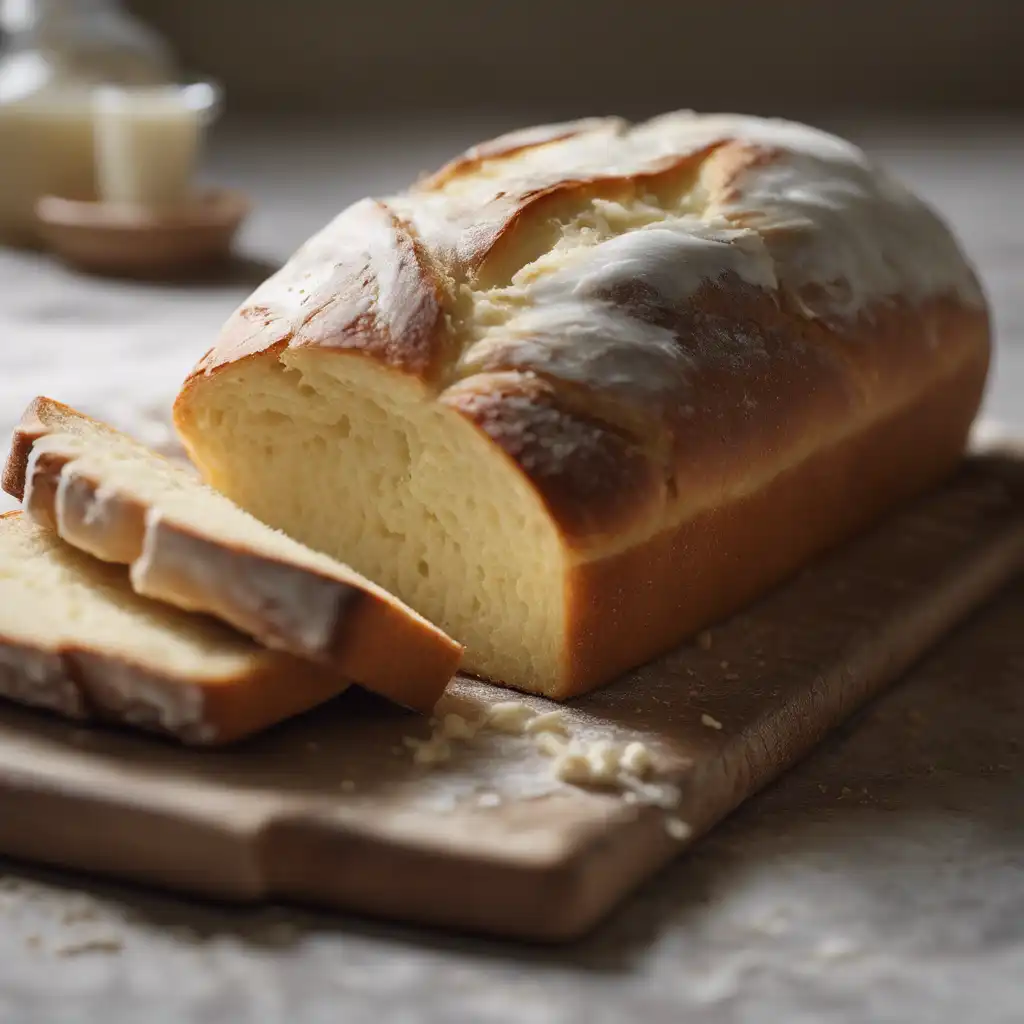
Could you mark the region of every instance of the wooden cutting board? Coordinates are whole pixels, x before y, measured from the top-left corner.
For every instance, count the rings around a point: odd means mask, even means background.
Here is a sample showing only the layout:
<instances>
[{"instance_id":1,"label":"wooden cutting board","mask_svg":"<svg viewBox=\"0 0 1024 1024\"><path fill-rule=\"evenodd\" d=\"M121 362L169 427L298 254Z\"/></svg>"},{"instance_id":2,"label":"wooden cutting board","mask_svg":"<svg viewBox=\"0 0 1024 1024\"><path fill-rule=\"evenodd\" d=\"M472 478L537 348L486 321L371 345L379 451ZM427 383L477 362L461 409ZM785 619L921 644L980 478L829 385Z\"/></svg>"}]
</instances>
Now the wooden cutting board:
<instances>
[{"instance_id":1,"label":"wooden cutting board","mask_svg":"<svg viewBox=\"0 0 1024 1024\"><path fill-rule=\"evenodd\" d=\"M484 731L470 741L454 743L452 760L433 767L416 765L404 738L427 736L430 724L355 693L230 751L194 752L130 733L78 726L10 706L0 708L0 853L228 900L289 899L426 923L536 940L570 940L592 927L622 896L796 760L1024 567L1024 463L996 454L973 458L952 482L854 543L823 560L711 634L710 643L687 645L568 708L572 730L583 739L642 740L656 754L658 791L673 807L629 803L618 790L586 790L559 783L532 738ZM461 679L440 709L473 718L509 693ZM692 837L681 841L677 821L686 822Z\"/></svg>"}]
</instances>

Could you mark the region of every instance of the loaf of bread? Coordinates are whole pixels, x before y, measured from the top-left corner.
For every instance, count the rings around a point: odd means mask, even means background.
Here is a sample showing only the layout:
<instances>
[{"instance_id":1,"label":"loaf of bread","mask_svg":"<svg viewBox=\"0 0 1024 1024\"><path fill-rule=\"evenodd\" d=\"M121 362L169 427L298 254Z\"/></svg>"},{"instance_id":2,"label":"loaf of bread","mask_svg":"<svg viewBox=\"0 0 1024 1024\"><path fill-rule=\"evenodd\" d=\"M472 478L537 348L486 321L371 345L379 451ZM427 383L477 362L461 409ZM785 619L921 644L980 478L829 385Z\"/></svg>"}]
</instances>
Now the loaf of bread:
<instances>
[{"instance_id":1,"label":"loaf of bread","mask_svg":"<svg viewBox=\"0 0 1024 1024\"><path fill-rule=\"evenodd\" d=\"M990 347L987 304L971 267L941 219L853 145L806 126L749 117L681 112L633 126L613 117L532 129L479 145L398 196L355 203L309 241L238 309L184 386L175 408L178 431L207 480L258 517L357 568L394 591L467 645L466 666L484 677L558 698L581 693L660 653L747 602L806 562L948 473L958 461L986 379Z\"/></svg>"},{"instance_id":2,"label":"loaf of bread","mask_svg":"<svg viewBox=\"0 0 1024 1024\"><path fill-rule=\"evenodd\" d=\"M163 733L189 743L211 745L233 741L321 703L342 692L347 684L336 672L260 646L222 624L135 595L123 567L100 562L64 543L52 532L16 512L0 516L0 696L55 711L72 718L108 720Z\"/></svg>"},{"instance_id":3,"label":"loaf of bread","mask_svg":"<svg viewBox=\"0 0 1024 1024\"><path fill-rule=\"evenodd\" d=\"M313 551L261 523L204 484L185 467L165 459L120 432L50 399L40 398L31 404L16 432L3 479L5 490L22 500L27 514L73 545L105 561L130 565L135 592L184 609L213 615L271 647L332 666L336 672L403 705L422 711L431 710L456 670L462 648L425 619L348 566Z\"/></svg>"}]
</instances>

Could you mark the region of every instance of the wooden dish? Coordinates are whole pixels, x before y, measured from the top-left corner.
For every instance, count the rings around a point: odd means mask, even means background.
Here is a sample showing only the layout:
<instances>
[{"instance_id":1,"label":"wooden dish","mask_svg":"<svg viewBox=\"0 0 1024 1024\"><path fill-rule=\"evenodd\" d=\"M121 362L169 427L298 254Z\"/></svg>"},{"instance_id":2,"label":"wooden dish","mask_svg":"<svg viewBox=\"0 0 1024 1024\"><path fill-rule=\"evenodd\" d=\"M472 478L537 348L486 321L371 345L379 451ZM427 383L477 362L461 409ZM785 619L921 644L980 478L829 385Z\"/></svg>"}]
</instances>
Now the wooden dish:
<instances>
[{"instance_id":1,"label":"wooden dish","mask_svg":"<svg viewBox=\"0 0 1024 1024\"><path fill-rule=\"evenodd\" d=\"M40 234L46 246L67 263L85 271L108 275L155 278L179 277L228 259L235 236L251 205L243 193L226 189L211 189L196 196L185 205L172 211L157 211L139 207L94 201L73 200L55 196L42 197L36 208Z\"/></svg>"}]
</instances>

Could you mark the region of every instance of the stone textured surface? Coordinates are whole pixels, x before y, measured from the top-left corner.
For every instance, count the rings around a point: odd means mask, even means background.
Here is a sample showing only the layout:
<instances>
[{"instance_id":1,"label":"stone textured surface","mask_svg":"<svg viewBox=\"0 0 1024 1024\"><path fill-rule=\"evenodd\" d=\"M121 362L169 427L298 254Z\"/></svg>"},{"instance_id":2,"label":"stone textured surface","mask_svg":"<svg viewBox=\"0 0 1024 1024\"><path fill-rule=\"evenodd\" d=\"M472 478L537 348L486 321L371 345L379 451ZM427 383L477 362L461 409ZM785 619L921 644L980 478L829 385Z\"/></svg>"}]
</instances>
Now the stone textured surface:
<instances>
[{"instance_id":1,"label":"stone textured surface","mask_svg":"<svg viewBox=\"0 0 1024 1024\"><path fill-rule=\"evenodd\" d=\"M1024 658L1024 584L952 637L913 675L636 896L590 940L569 949L541 950L276 908L232 911L8 864L0 868L0 1023L76 1021L443 1022L690 1020L721 1024L762 1020L1016 1022L1024 1018ZM40 257L0 253L0 430L6 433L31 395L42 390L116 421L160 445L168 442L164 412L180 378L264 267L240 264L230 281L189 286L130 285L78 278ZM1024 214L1018 204L1024 133L1019 124L852 131L948 213L982 270L995 304L1002 348L988 413L1024 431L1024 297ZM340 205L366 192L385 192L490 128L479 123L363 132L226 136L212 163L217 176L253 190L261 206L245 237L249 250L268 260L282 257Z\"/></svg>"}]
</instances>

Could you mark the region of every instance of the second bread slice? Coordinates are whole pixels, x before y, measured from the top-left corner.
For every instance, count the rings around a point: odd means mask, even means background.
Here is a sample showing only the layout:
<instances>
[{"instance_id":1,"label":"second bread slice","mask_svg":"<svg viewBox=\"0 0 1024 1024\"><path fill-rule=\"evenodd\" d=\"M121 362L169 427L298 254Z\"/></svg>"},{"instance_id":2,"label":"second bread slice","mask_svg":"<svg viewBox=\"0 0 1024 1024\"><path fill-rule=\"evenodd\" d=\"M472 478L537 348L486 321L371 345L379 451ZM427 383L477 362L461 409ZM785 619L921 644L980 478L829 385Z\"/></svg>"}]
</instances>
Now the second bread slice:
<instances>
[{"instance_id":1,"label":"second bread slice","mask_svg":"<svg viewBox=\"0 0 1024 1024\"><path fill-rule=\"evenodd\" d=\"M462 647L392 595L342 563L314 551L263 524L194 477L186 467L171 462L110 427L48 398L37 398L17 428L3 479L4 490L22 500L28 516L52 529L69 543L103 560L130 565L132 586L138 593L192 611L215 615L268 646L331 665L353 680L401 704L425 712L432 708L455 672Z\"/></svg>"},{"instance_id":2,"label":"second bread slice","mask_svg":"<svg viewBox=\"0 0 1024 1024\"><path fill-rule=\"evenodd\" d=\"M105 720L169 735L189 744L216 745L234 741L321 704L345 690L347 682L333 670L261 646L221 624L135 595L123 567L101 562L60 541L53 532L28 521L21 513L0 514L0 696L80 720Z\"/></svg>"}]
</instances>

